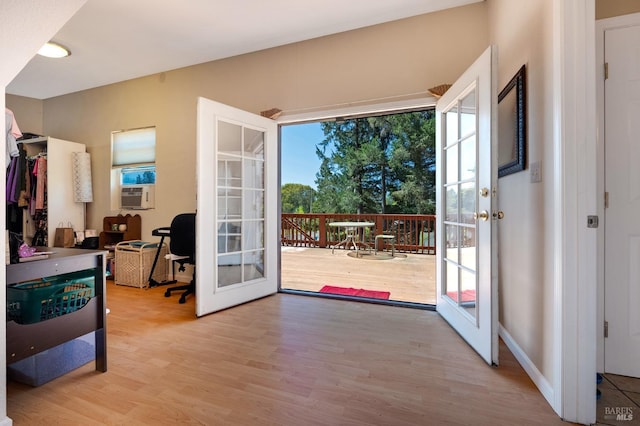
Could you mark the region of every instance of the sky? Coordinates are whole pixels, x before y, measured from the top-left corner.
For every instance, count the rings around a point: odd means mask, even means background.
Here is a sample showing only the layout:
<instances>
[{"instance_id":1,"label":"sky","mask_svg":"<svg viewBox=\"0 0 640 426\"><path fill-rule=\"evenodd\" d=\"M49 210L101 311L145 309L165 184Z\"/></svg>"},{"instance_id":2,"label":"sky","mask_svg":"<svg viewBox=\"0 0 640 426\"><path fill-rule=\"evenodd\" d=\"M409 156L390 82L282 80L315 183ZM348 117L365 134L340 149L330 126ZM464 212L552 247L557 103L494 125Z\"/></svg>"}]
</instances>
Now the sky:
<instances>
[{"instance_id":1,"label":"sky","mask_svg":"<svg viewBox=\"0 0 640 426\"><path fill-rule=\"evenodd\" d=\"M324 137L320 123L308 123L302 124L282 126L281 137L281 181L282 185L289 183L298 183L306 185L316 189L315 179L321 163L316 154L316 144L322 141Z\"/></svg>"}]
</instances>

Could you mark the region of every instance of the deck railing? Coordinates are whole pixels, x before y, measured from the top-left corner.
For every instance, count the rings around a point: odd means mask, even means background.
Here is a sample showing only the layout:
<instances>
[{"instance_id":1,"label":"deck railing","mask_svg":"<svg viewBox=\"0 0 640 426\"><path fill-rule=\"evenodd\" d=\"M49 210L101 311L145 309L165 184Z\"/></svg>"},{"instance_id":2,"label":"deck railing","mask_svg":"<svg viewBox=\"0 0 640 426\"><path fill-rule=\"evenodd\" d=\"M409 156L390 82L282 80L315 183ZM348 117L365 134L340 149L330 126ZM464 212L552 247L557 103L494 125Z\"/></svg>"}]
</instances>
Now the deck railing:
<instances>
[{"instance_id":1,"label":"deck railing","mask_svg":"<svg viewBox=\"0 0 640 426\"><path fill-rule=\"evenodd\" d=\"M327 248L335 245L344 239L346 232L344 228L329 227L329 223L351 221L372 222L375 226L362 229L360 238L373 248L376 235L386 234L395 236L395 249L402 252L435 254L436 237L435 232L435 215L387 214L345 214L311 213L305 214L283 213L281 223L281 244L286 246L315 247Z\"/></svg>"}]
</instances>

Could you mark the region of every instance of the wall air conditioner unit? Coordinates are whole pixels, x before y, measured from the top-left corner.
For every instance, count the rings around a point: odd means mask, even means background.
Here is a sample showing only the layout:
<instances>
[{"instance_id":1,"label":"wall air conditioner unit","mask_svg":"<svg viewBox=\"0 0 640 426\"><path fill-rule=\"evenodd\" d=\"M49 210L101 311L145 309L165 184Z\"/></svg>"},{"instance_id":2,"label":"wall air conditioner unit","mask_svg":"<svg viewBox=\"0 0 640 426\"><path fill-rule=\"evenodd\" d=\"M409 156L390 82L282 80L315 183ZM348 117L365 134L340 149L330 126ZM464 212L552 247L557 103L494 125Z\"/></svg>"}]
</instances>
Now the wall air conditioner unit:
<instances>
[{"instance_id":1,"label":"wall air conditioner unit","mask_svg":"<svg viewBox=\"0 0 640 426\"><path fill-rule=\"evenodd\" d=\"M122 209L126 209L141 210L154 208L155 202L155 187L151 185L128 185L121 188L120 207Z\"/></svg>"}]
</instances>

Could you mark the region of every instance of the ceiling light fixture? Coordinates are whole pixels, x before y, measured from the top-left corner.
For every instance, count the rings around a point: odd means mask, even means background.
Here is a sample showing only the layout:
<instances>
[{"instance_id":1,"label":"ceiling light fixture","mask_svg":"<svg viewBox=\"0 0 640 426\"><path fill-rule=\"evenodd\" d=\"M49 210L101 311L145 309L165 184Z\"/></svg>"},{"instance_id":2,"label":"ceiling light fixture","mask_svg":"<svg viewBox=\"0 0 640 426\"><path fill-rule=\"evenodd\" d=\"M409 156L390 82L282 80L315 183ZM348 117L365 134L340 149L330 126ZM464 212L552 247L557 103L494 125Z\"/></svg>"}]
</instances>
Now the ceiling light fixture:
<instances>
[{"instance_id":1,"label":"ceiling light fixture","mask_svg":"<svg viewBox=\"0 0 640 426\"><path fill-rule=\"evenodd\" d=\"M63 46L59 44L52 42L47 42L37 53L42 56L53 58L60 58L68 56L71 54L69 50Z\"/></svg>"}]
</instances>

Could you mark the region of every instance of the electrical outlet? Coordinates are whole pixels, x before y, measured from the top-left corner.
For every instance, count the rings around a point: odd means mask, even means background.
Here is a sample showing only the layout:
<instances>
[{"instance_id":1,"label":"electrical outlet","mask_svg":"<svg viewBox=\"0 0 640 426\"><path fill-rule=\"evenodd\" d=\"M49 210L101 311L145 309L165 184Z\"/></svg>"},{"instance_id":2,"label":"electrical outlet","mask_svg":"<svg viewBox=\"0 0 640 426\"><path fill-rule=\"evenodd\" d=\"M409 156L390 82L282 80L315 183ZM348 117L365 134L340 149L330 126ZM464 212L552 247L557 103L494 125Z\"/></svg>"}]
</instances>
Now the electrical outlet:
<instances>
[{"instance_id":1,"label":"electrical outlet","mask_svg":"<svg viewBox=\"0 0 640 426\"><path fill-rule=\"evenodd\" d=\"M541 165L540 161L536 161L538 162L531 163L530 166L530 179L531 183L535 183L540 182L542 181L541 170Z\"/></svg>"}]
</instances>

